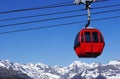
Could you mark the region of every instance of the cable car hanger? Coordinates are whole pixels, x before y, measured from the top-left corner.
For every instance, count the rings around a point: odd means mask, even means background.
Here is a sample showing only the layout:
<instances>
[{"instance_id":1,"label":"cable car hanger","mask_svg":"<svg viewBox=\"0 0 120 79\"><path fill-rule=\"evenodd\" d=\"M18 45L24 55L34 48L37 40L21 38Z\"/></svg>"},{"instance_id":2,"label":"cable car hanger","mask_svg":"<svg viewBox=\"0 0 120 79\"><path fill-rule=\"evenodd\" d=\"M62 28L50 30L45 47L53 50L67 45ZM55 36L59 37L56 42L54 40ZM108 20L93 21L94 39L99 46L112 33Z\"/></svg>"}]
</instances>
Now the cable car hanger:
<instances>
[{"instance_id":1,"label":"cable car hanger","mask_svg":"<svg viewBox=\"0 0 120 79\"><path fill-rule=\"evenodd\" d=\"M88 21L85 26L86 29L90 24L90 11L91 5L89 5L93 2L96 2L96 0L75 0L74 4L85 4L86 5L86 9L88 13Z\"/></svg>"}]
</instances>

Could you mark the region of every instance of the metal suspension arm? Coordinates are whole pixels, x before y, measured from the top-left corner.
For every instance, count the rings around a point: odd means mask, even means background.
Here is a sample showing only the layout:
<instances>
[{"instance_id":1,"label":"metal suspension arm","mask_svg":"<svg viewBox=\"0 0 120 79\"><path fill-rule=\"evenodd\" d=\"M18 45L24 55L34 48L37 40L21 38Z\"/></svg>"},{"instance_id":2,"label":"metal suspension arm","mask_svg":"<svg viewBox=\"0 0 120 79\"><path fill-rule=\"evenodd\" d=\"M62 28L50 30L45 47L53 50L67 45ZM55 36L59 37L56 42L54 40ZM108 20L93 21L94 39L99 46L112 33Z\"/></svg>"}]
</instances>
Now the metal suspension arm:
<instances>
[{"instance_id":1,"label":"metal suspension arm","mask_svg":"<svg viewBox=\"0 0 120 79\"><path fill-rule=\"evenodd\" d=\"M90 20L91 22L90 17L90 5L92 2L96 2L98 0L75 0L74 3L75 4L79 4L77 5L81 4L85 4L86 6L86 7L88 14L88 21L85 26L86 29L90 24Z\"/></svg>"},{"instance_id":2,"label":"metal suspension arm","mask_svg":"<svg viewBox=\"0 0 120 79\"><path fill-rule=\"evenodd\" d=\"M87 8L86 6L88 14L88 21L86 25L85 26L86 29L90 24L90 7Z\"/></svg>"}]
</instances>

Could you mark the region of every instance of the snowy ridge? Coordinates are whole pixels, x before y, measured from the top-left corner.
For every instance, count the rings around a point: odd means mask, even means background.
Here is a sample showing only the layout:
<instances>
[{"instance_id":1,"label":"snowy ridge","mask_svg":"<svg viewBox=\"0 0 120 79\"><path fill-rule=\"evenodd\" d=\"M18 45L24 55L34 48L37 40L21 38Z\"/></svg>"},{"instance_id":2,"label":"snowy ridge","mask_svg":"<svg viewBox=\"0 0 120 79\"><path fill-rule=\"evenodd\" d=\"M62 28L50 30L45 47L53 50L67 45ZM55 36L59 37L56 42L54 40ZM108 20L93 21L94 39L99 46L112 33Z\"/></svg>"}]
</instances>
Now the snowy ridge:
<instances>
[{"instance_id":1,"label":"snowy ridge","mask_svg":"<svg viewBox=\"0 0 120 79\"><path fill-rule=\"evenodd\" d=\"M46 65L41 63L31 64L33 63L27 64L11 63L11 62L7 60L3 61L0 60L0 68L4 68L9 69L11 68L15 71L19 71L25 74L34 79L120 79L120 62L119 60L113 61L111 61L107 64L94 63L88 64L84 62L76 61L73 62L73 63L66 67L54 66L53 67L51 66Z\"/></svg>"},{"instance_id":2,"label":"snowy ridge","mask_svg":"<svg viewBox=\"0 0 120 79\"><path fill-rule=\"evenodd\" d=\"M111 61L107 64L112 65L120 65L120 60L116 61Z\"/></svg>"}]
</instances>

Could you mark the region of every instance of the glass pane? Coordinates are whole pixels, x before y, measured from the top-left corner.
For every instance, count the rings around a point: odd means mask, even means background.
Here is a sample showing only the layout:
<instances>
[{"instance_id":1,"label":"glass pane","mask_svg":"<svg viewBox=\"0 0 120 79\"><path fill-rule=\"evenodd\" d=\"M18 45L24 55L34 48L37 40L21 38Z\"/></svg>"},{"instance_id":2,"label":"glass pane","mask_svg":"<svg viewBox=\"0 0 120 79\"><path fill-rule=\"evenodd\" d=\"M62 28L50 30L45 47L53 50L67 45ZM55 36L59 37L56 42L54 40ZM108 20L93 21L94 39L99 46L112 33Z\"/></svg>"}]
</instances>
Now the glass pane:
<instances>
[{"instance_id":1,"label":"glass pane","mask_svg":"<svg viewBox=\"0 0 120 79\"><path fill-rule=\"evenodd\" d=\"M74 44L74 48L75 48L80 45L79 38L78 40L79 36L79 32L76 36Z\"/></svg>"},{"instance_id":2,"label":"glass pane","mask_svg":"<svg viewBox=\"0 0 120 79\"><path fill-rule=\"evenodd\" d=\"M84 42L84 37L82 32L81 38L81 42Z\"/></svg>"},{"instance_id":3,"label":"glass pane","mask_svg":"<svg viewBox=\"0 0 120 79\"><path fill-rule=\"evenodd\" d=\"M103 39L101 33L100 36L100 42L103 42Z\"/></svg>"},{"instance_id":4,"label":"glass pane","mask_svg":"<svg viewBox=\"0 0 120 79\"><path fill-rule=\"evenodd\" d=\"M93 38L93 42L99 42L98 37L98 32L92 32Z\"/></svg>"},{"instance_id":5,"label":"glass pane","mask_svg":"<svg viewBox=\"0 0 120 79\"><path fill-rule=\"evenodd\" d=\"M86 43L87 42L91 42L90 33L91 32L85 32Z\"/></svg>"}]
</instances>

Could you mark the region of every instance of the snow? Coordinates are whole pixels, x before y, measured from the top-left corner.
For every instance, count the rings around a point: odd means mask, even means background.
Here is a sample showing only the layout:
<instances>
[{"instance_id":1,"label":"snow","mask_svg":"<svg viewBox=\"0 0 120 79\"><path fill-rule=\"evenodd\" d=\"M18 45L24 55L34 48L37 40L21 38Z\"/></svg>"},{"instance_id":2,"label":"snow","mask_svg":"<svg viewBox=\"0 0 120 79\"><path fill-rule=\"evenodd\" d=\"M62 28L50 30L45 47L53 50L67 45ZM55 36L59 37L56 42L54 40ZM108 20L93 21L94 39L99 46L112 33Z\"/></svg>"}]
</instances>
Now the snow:
<instances>
[{"instance_id":1,"label":"snow","mask_svg":"<svg viewBox=\"0 0 120 79\"><path fill-rule=\"evenodd\" d=\"M1 61L0 64L1 67L6 67Z\"/></svg>"},{"instance_id":2,"label":"snow","mask_svg":"<svg viewBox=\"0 0 120 79\"><path fill-rule=\"evenodd\" d=\"M90 65L84 62L78 61L74 61L73 63L68 66L71 67L71 68L75 66L84 68L85 67L89 66Z\"/></svg>"},{"instance_id":3,"label":"snow","mask_svg":"<svg viewBox=\"0 0 120 79\"><path fill-rule=\"evenodd\" d=\"M112 65L120 65L120 61L119 60L117 61L111 61L107 64Z\"/></svg>"},{"instance_id":4,"label":"snow","mask_svg":"<svg viewBox=\"0 0 120 79\"><path fill-rule=\"evenodd\" d=\"M59 79L60 77L61 76L50 74L52 73L42 73L45 75L52 77L52 79L54 78L55 79Z\"/></svg>"},{"instance_id":5,"label":"snow","mask_svg":"<svg viewBox=\"0 0 120 79\"><path fill-rule=\"evenodd\" d=\"M0 60L0 66L2 67L6 67L8 70L9 68L12 64L11 62L7 60L3 61Z\"/></svg>"},{"instance_id":6,"label":"snow","mask_svg":"<svg viewBox=\"0 0 120 79\"><path fill-rule=\"evenodd\" d=\"M101 65L100 63L92 63L91 62L90 67L93 68L97 67Z\"/></svg>"},{"instance_id":7,"label":"snow","mask_svg":"<svg viewBox=\"0 0 120 79\"><path fill-rule=\"evenodd\" d=\"M33 63L25 64L15 63L11 63L11 62L7 60L8 61L4 60L6 61L0 61L0 65L1 69L3 67L9 69L10 66L11 68L12 66L13 70L20 71L26 74L30 77L36 79L70 79L77 75L81 74L81 77L83 77L87 79L93 79L99 76L100 74L104 76L108 79L119 79L120 77L120 61L111 61L107 64L106 65L98 63L94 63L88 64L84 62L79 61L75 61L71 64L70 65L65 67L55 66L49 66L41 63L31 64Z\"/></svg>"},{"instance_id":8,"label":"snow","mask_svg":"<svg viewBox=\"0 0 120 79\"><path fill-rule=\"evenodd\" d=\"M120 79L120 74L117 74L119 75L109 77L108 75L107 78L108 79Z\"/></svg>"}]
</instances>

